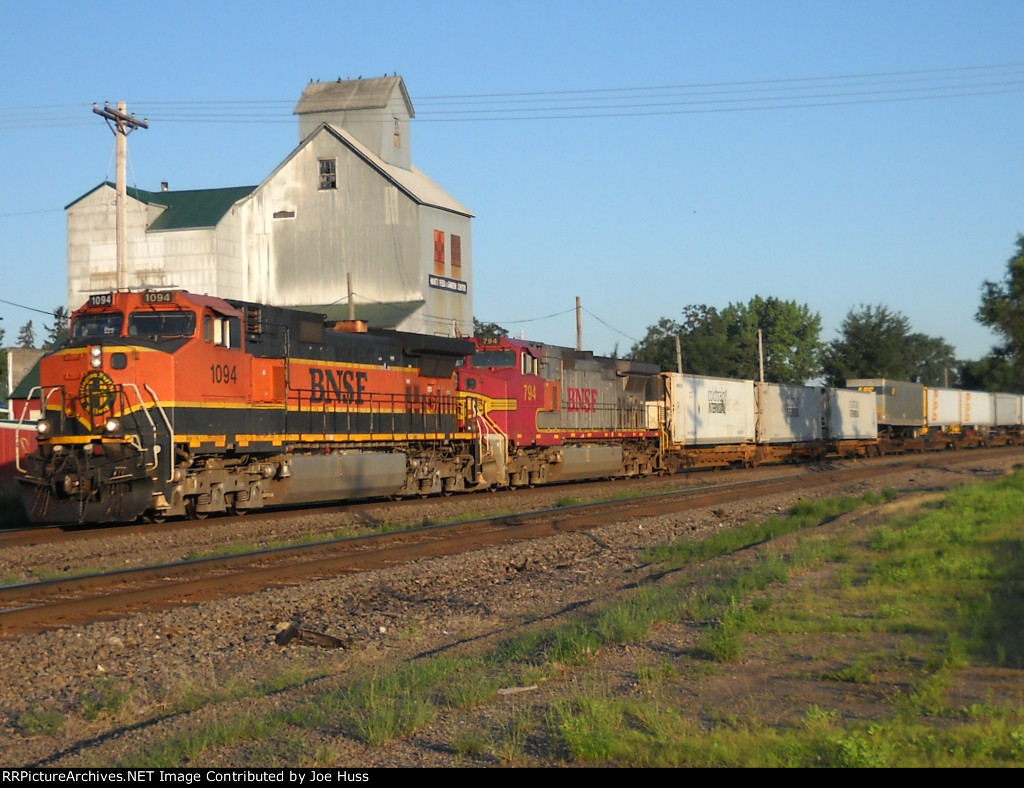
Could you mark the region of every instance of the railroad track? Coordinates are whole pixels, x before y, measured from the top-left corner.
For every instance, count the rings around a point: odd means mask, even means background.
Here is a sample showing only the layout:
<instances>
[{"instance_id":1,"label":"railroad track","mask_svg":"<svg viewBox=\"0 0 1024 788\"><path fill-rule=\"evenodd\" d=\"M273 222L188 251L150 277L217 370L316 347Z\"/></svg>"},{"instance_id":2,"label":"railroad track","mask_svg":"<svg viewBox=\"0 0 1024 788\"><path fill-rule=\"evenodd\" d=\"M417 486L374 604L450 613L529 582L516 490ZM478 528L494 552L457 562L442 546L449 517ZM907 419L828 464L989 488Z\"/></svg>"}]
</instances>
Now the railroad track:
<instances>
[{"instance_id":1,"label":"railroad track","mask_svg":"<svg viewBox=\"0 0 1024 788\"><path fill-rule=\"evenodd\" d=\"M0 587L0 636L8 637L27 632L125 615L137 610L188 604L338 575L384 568L409 561L550 536L638 518L670 514L749 498L874 478L905 467L953 467L977 461L979 452L916 457L887 458L883 461L801 475L731 483L637 496L632 498L573 505L457 523L259 551L229 556Z\"/></svg>"}]
</instances>

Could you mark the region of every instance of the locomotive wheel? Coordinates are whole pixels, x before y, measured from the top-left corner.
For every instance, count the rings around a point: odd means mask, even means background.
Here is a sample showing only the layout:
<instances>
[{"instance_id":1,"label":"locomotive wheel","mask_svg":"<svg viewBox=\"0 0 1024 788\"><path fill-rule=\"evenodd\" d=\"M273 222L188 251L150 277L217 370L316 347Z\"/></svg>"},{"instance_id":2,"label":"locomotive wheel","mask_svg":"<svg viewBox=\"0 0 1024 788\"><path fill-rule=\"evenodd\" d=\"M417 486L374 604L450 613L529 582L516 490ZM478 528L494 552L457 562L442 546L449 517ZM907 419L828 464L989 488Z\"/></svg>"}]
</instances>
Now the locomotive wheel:
<instances>
[{"instance_id":1,"label":"locomotive wheel","mask_svg":"<svg viewBox=\"0 0 1024 788\"><path fill-rule=\"evenodd\" d=\"M189 498L186 503L185 507L186 511L186 517L190 520L202 520L208 517L208 512L199 512L196 506L196 502L194 498Z\"/></svg>"},{"instance_id":2,"label":"locomotive wheel","mask_svg":"<svg viewBox=\"0 0 1024 788\"><path fill-rule=\"evenodd\" d=\"M232 516L239 517L243 516L249 513L250 510L246 508L242 508L237 505L237 496L232 495L226 509L227 513Z\"/></svg>"}]
</instances>

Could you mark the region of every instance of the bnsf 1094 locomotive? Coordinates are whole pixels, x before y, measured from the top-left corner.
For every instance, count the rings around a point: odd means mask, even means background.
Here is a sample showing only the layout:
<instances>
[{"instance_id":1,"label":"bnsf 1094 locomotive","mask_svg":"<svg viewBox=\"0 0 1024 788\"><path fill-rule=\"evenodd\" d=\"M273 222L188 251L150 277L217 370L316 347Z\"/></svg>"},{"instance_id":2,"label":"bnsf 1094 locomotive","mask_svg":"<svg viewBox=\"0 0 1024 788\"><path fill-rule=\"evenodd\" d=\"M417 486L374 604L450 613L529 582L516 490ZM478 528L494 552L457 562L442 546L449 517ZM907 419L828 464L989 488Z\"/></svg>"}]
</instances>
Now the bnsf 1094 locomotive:
<instances>
[{"instance_id":1,"label":"bnsf 1094 locomotive","mask_svg":"<svg viewBox=\"0 0 1024 788\"><path fill-rule=\"evenodd\" d=\"M453 370L473 350L470 342L398 333L345 331L326 326L321 315L178 292L152 291L97 295L72 316L69 344L42 360L39 395L44 416L37 426L39 449L30 459L22 484L28 512L34 521L126 521L144 514L154 518L258 508L262 506L401 493L428 493L456 486L473 459L465 452L472 440L455 389Z\"/></svg>"}]
</instances>

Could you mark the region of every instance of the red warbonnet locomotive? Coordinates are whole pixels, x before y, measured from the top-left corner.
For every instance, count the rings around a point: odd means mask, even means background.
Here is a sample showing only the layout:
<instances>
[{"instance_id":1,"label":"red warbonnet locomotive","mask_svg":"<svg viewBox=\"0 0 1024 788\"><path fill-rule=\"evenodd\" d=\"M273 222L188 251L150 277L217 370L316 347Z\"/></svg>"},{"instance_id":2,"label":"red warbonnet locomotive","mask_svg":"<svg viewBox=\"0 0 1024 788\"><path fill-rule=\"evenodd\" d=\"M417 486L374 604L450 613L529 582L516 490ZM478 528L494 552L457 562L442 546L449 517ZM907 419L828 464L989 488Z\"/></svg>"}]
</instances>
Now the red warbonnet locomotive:
<instances>
[{"instance_id":1,"label":"red warbonnet locomotive","mask_svg":"<svg viewBox=\"0 0 1024 788\"><path fill-rule=\"evenodd\" d=\"M41 362L36 452L23 461L22 494L30 519L39 522L96 522L191 517L277 506L389 496L418 496L459 491L677 471L682 469L1020 442L1024 437L1024 399L1019 395L964 392L882 380L851 381L849 389L764 383L661 372L656 365L595 356L589 352L507 338L464 340L367 329L362 324L328 323L322 314L172 291L98 294L72 316L69 342Z\"/></svg>"}]
</instances>

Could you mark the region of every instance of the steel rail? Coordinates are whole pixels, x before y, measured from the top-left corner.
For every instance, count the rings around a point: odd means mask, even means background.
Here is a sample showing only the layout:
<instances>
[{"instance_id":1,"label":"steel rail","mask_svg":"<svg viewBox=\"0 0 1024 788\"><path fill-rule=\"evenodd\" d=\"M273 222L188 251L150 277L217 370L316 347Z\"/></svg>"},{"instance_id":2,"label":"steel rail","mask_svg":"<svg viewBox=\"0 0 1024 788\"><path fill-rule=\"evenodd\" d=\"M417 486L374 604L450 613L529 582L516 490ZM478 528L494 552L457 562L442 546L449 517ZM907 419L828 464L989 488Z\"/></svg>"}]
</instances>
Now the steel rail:
<instances>
[{"instance_id":1,"label":"steel rail","mask_svg":"<svg viewBox=\"0 0 1024 788\"><path fill-rule=\"evenodd\" d=\"M941 467L976 462L978 458L965 454L935 455L822 471L815 474L730 483L535 511L371 535L112 572L0 587L0 636L127 614L142 608L181 605L348 573L379 569L426 557L434 557L592 528L638 518L663 515L762 496L874 478L908 467Z\"/></svg>"}]
</instances>

